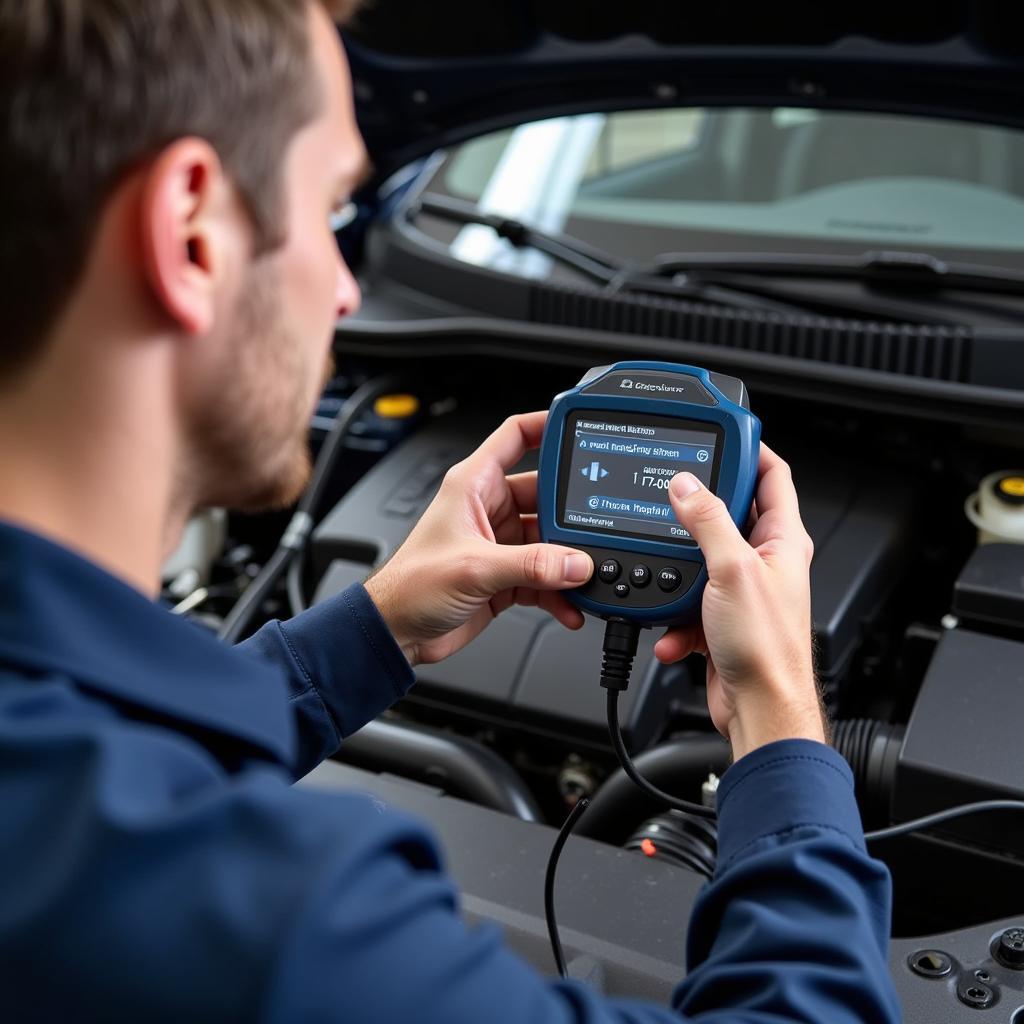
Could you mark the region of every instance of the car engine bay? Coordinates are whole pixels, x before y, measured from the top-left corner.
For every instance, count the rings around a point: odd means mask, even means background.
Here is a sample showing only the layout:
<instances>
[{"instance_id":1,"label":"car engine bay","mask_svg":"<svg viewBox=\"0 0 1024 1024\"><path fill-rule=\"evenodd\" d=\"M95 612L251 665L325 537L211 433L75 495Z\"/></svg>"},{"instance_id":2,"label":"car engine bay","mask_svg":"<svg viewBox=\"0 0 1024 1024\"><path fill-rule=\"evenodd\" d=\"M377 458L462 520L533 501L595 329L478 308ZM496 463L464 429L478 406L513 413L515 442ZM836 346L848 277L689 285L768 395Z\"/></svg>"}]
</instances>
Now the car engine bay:
<instances>
[{"instance_id":1,"label":"car engine bay","mask_svg":"<svg viewBox=\"0 0 1024 1024\"><path fill-rule=\"evenodd\" d=\"M1002 530L1021 529L1019 430L901 413L897 402L887 414L778 392L749 381L768 443L790 462L815 550L811 579L817 672L834 726L834 743L852 765L865 829L881 827L973 800L1024 797L1024 779L1015 748L1024 664L1024 545L990 533L985 545L965 512L977 490L1005 480ZM369 786L404 780L519 821L557 827L581 796L593 802L577 833L621 853L643 874L651 860L695 879L714 862L714 827L660 807L633 789L617 767L606 731L598 679L601 624L590 620L578 634L566 630L537 609L513 607L460 655L417 670L418 684L405 700L345 743L337 758ZM393 554L431 500L448 469L466 456L509 414L541 408L579 376L579 364L482 357L367 360L344 355L344 334L339 336L340 372L327 390L313 425L314 447L322 447L354 391L375 394L350 420L304 552L284 583L266 594L250 627L329 597L365 578ZM894 939L909 942L911 958L936 944L922 937L973 929L981 932L1024 911L1024 820L991 812L876 845L894 877ZM653 659L654 630L643 636L630 692L623 694L622 725L627 746L647 776L661 787L697 802L729 764L728 748L708 719L701 657L666 667ZM217 630L241 592L257 577L289 522L286 514L216 519L221 546L205 565L169 578L165 595L178 609ZM994 960L989 973L1004 962L983 944L975 960ZM459 845L473 851L474 834L458 833Z\"/></svg>"}]
</instances>

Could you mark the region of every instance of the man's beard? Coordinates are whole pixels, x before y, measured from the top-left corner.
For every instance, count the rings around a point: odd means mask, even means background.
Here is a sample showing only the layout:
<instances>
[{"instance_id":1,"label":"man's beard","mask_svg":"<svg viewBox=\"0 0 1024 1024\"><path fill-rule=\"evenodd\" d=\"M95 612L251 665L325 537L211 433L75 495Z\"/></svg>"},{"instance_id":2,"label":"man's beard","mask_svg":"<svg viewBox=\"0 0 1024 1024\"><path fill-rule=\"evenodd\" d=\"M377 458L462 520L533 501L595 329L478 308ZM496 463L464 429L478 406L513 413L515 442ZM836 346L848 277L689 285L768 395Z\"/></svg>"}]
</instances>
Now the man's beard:
<instances>
[{"instance_id":1,"label":"man's beard","mask_svg":"<svg viewBox=\"0 0 1024 1024\"><path fill-rule=\"evenodd\" d=\"M307 385L310 370L303 363L305 346L291 334L284 320L277 280L268 267L254 269L242 293L228 332L221 380L207 390L208 400L196 410L192 434L192 485L199 484L198 507L225 507L250 513L287 507L298 499L309 482L312 469L308 440L309 415ZM328 356L322 385L333 377L333 358Z\"/></svg>"}]
</instances>

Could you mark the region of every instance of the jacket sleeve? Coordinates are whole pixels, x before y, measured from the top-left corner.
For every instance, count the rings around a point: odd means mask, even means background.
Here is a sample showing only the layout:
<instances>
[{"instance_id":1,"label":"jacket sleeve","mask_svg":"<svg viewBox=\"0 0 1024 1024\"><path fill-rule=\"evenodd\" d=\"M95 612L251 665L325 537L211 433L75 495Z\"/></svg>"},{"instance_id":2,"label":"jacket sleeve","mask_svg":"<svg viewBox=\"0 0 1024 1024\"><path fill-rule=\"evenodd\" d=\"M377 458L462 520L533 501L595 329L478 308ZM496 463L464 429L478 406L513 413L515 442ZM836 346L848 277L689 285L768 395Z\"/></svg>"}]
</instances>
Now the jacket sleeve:
<instances>
[{"instance_id":1,"label":"jacket sleeve","mask_svg":"<svg viewBox=\"0 0 1024 1024\"><path fill-rule=\"evenodd\" d=\"M3 839L4 863L17 866L17 884L0 915L0 976L12 1020L166 1024L185 1020L377 1024L758 1024L894 1024L899 1018L884 965L888 888L886 873L863 853L846 770L824 747L782 745L738 763L724 781L722 868L693 917L690 936L691 974L681 985L673 1007L606 998L581 984L548 979L506 949L494 927L468 927L459 915L457 894L426 826L368 796L293 788L284 773L261 763L232 777L196 742L146 723L127 723L80 700L70 731L40 716L25 716L0 750L0 796L28 810Z\"/></svg>"},{"instance_id":2,"label":"jacket sleeve","mask_svg":"<svg viewBox=\"0 0 1024 1024\"><path fill-rule=\"evenodd\" d=\"M849 766L833 749L809 741L795 740L771 744L744 757L726 773L718 793L719 847L715 880L703 892L691 918L688 942L689 975L676 991L675 1003L685 1015L704 1022L796 1021L841 1024L900 1021L901 1013L887 963L891 912L891 879L885 866L867 854Z\"/></svg>"},{"instance_id":3,"label":"jacket sleeve","mask_svg":"<svg viewBox=\"0 0 1024 1024\"><path fill-rule=\"evenodd\" d=\"M458 917L456 898L430 837L383 810L374 827L352 831L347 854L314 878L296 912L275 975L278 983L268 1017L273 1020L415 1021L426 1024L658 1024L691 1020L695 1024L895 1024L901 1018L886 963L890 888L887 870L865 854L849 770L840 757L822 745L792 740L755 752L727 773L722 804L722 862L717 878L707 887L690 924L689 949L691 972L678 988L671 1008L633 1001L607 999L578 983L548 980L503 948L493 928L468 929Z\"/></svg>"},{"instance_id":4,"label":"jacket sleeve","mask_svg":"<svg viewBox=\"0 0 1024 1024\"><path fill-rule=\"evenodd\" d=\"M415 682L415 675L365 588L359 583L287 622L272 621L239 647L283 669L297 726L297 758L295 776L300 778L338 750L343 739L355 732L403 696Z\"/></svg>"}]
</instances>

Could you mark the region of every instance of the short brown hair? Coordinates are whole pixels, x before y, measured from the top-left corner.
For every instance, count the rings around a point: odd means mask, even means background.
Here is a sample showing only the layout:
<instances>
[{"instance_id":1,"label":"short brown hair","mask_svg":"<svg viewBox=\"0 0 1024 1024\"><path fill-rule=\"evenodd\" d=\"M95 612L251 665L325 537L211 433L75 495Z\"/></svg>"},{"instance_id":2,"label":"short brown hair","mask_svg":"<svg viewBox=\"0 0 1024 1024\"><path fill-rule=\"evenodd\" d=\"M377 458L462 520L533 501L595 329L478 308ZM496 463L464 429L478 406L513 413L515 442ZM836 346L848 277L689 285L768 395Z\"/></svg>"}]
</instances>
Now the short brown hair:
<instances>
[{"instance_id":1,"label":"short brown hair","mask_svg":"<svg viewBox=\"0 0 1024 1024\"><path fill-rule=\"evenodd\" d=\"M282 157L292 137L316 115L321 99L311 68L308 17L310 0L0 0L0 373L5 377L29 360L58 317L82 274L105 201L124 175L178 138L198 135L213 144L251 214L260 251L272 250L282 239L281 181ZM353 14L359 0L323 1L339 21Z\"/></svg>"}]
</instances>

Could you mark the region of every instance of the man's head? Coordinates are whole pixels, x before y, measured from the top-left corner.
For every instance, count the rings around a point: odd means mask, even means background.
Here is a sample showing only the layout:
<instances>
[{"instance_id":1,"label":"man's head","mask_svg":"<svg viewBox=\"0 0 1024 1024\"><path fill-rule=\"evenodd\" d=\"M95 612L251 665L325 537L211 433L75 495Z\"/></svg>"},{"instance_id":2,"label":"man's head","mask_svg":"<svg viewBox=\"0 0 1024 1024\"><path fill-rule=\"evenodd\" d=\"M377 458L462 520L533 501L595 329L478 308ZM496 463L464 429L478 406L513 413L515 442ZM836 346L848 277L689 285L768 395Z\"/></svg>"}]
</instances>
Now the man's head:
<instances>
[{"instance_id":1,"label":"man's head","mask_svg":"<svg viewBox=\"0 0 1024 1024\"><path fill-rule=\"evenodd\" d=\"M358 289L342 263L328 225L333 207L347 199L367 161L354 119L347 66L327 10L343 19L356 0L325 4L312 0L0 0L0 283L5 325L0 341L0 386L11 388L46 359L77 301L89 288L107 290L110 330L125 331L128 316L139 336L162 338L180 437L178 481L192 502L253 507L295 498L308 473L305 425L323 378L334 319L358 306Z\"/></svg>"}]
</instances>

